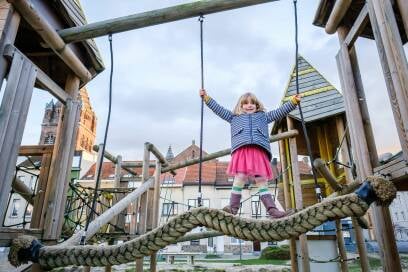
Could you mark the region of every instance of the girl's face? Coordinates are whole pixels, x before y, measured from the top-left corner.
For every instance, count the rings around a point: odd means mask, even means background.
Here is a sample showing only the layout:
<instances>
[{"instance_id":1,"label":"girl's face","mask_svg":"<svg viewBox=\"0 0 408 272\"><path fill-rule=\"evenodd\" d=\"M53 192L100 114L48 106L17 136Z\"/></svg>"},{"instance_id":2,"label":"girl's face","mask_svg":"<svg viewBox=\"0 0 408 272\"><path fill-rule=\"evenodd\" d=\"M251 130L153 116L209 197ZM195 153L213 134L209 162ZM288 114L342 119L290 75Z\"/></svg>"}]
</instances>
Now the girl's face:
<instances>
[{"instance_id":1,"label":"girl's face","mask_svg":"<svg viewBox=\"0 0 408 272\"><path fill-rule=\"evenodd\" d=\"M253 100L249 98L244 101L243 100L242 108L243 112L248 113L246 114L255 113L257 110L257 105L252 101Z\"/></svg>"}]
</instances>

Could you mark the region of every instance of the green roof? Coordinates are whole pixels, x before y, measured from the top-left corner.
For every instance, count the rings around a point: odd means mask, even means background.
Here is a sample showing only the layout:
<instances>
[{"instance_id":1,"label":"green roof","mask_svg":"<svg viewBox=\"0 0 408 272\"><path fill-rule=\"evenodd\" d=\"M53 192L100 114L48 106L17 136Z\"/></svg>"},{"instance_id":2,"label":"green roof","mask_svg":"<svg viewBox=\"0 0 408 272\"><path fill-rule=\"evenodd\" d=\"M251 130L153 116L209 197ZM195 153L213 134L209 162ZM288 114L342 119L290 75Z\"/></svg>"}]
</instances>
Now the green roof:
<instances>
[{"instance_id":1,"label":"green roof","mask_svg":"<svg viewBox=\"0 0 408 272\"><path fill-rule=\"evenodd\" d=\"M299 93L303 95L301 106L305 122L310 122L326 118L332 116L340 114L345 112L343 95L331 84L308 62L301 56L298 56L298 62L299 70L298 74L299 82ZM282 98L282 103L288 101L290 97L296 94L296 67L294 66L291 73L289 81L285 90L283 100ZM298 108L288 115L294 118L300 120L300 114Z\"/></svg>"}]
</instances>

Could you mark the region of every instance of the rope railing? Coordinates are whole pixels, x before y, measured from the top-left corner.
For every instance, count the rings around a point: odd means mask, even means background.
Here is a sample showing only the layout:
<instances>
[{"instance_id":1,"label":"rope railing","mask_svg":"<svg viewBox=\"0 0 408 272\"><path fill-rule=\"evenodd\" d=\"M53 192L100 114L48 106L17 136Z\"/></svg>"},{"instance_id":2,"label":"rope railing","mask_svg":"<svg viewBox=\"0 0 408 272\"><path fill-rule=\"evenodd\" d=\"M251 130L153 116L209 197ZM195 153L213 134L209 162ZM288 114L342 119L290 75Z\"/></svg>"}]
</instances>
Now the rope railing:
<instances>
[{"instance_id":1,"label":"rope railing","mask_svg":"<svg viewBox=\"0 0 408 272\"><path fill-rule=\"evenodd\" d=\"M40 264L42 268L48 269L65 266L76 265L98 266L115 265L130 262L137 258L153 254L162 248L177 241L195 227L205 227L239 239L254 241L279 241L297 237L309 231L327 221L344 218L351 216L361 216L365 214L371 203L375 201L379 205L388 206L396 196L396 189L392 182L379 177L367 177L363 185L354 192L347 195L325 200L287 217L274 220L266 220L243 218L229 214L219 210L202 207L193 209L170 220L165 224L151 231L132 240L118 245L106 246L72 246L68 243L55 246L45 246L39 243L34 237L22 236L13 240L9 255L9 260L13 265L18 266L29 261Z\"/></svg>"}]
</instances>

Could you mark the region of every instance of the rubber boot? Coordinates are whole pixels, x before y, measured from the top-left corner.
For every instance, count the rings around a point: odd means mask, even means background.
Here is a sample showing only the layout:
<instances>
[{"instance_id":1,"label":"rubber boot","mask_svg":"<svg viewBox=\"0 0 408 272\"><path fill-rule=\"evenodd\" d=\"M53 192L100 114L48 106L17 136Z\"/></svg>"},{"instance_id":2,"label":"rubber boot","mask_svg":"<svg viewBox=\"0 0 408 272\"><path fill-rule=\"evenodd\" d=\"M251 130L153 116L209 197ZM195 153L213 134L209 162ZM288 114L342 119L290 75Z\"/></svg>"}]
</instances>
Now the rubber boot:
<instances>
[{"instance_id":1,"label":"rubber boot","mask_svg":"<svg viewBox=\"0 0 408 272\"><path fill-rule=\"evenodd\" d=\"M292 210L286 211L286 212L278 210L272 198L271 194L264 194L266 195L261 195L260 198L265 207L268 214L273 218L281 218L289 215L294 213L294 211Z\"/></svg>"},{"instance_id":2,"label":"rubber boot","mask_svg":"<svg viewBox=\"0 0 408 272\"><path fill-rule=\"evenodd\" d=\"M223 210L224 211L232 214L235 215L238 213L240 206L241 194L239 194L231 193L230 198L230 203L229 205L224 207Z\"/></svg>"}]
</instances>

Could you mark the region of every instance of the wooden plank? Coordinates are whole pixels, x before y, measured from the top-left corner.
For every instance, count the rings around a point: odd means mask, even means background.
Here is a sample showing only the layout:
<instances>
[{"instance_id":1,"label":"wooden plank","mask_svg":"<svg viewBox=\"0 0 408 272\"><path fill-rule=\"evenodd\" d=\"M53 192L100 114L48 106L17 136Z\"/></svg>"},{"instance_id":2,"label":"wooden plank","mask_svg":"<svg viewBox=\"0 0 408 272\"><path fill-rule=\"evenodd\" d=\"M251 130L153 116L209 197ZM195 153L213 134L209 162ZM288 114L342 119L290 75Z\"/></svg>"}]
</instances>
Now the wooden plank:
<instances>
[{"instance_id":1,"label":"wooden plank","mask_svg":"<svg viewBox=\"0 0 408 272\"><path fill-rule=\"evenodd\" d=\"M295 206L297 210L303 209L303 201L301 185L300 174L298 160L298 155L297 151L296 138L294 137L289 139L289 145L291 162L292 178L294 188L295 196ZM306 234L299 235L300 246L302 265L302 272L309 272L310 270L309 256L307 243L307 239ZM293 120L289 117L287 117L287 122L288 130L294 129Z\"/></svg>"},{"instance_id":2,"label":"wooden plank","mask_svg":"<svg viewBox=\"0 0 408 272\"><path fill-rule=\"evenodd\" d=\"M148 197L148 192L145 192L140 198L138 202L139 202L140 209L139 220L139 227L138 231L140 235L146 233L147 229L147 221L148 215L147 204L149 200ZM146 182L148 180L149 176L149 168L150 158L149 143L145 143L144 148L143 166L142 171L142 184ZM136 258L136 272L143 272L143 258Z\"/></svg>"},{"instance_id":3,"label":"wooden plank","mask_svg":"<svg viewBox=\"0 0 408 272\"><path fill-rule=\"evenodd\" d=\"M156 161L156 167L154 176L155 180L154 185L154 193L152 199L153 203L152 207L153 211L152 220L152 229L157 228L158 226L159 219L160 201L160 188L161 182L160 178L161 174L161 170L162 166L160 162ZM150 262L150 271L155 272L157 271L157 254L155 253L151 255Z\"/></svg>"},{"instance_id":4,"label":"wooden plank","mask_svg":"<svg viewBox=\"0 0 408 272\"><path fill-rule=\"evenodd\" d=\"M51 165L49 182L51 187L49 198L47 204L47 212L44 225L44 239L53 240L59 239L62 227L64 216L65 203L67 195L68 185L71 173L71 169L75 146L76 137L79 124L80 110L81 101L68 99L61 115L62 122L59 122L53 158ZM67 78L65 89L69 93L71 97L78 97L79 85L79 78L70 74Z\"/></svg>"},{"instance_id":5,"label":"wooden plank","mask_svg":"<svg viewBox=\"0 0 408 272\"><path fill-rule=\"evenodd\" d=\"M68 43L72 42L76 42L106 35L112 32L112 34L135 29L161 24L208 14L234 9L265 3L277 1L278 0L207 0L203 1L197 1L165 8L117 18L107 20L76 27L65 29L58 32L64 41Z\"/></svg>"},{"instance_id":6,"label":"wooden plank","mask_svg":"<svg viewBox=\"0 0 408 272\"><path fill-rule=\"evenodd\" d=\"M379 54L393 113L394 118L401 146L404 154L404 158L408 161L408 137L407 133L408 129L408 67L407 59L403 50L401 38L399 34L394 16L391 5L388 0L383 2L373 1L368 2L370 19Z\"/></svg>"},{"instance_id":7,"label":"wooden plank","mask_svg":"<svg viewBox=\"0 0 408 272\"><path fill-rule=\"evenodd\" d=\"M52 157L52 153L47 153L42 156L42 158L39 178L37 187L36 196L34 200L33 210L31 219L30 228L37 228L42 229L43 227L45 214L46 212L44 208L47 199L46 196L47 188L49 173Z\"/></svg>"},{"instance_id":8,"label":"wooden plank","mask_svg":"<svg viewBox=\"0 0 408 272\"><path fill-rule=\"evenodd\" d=\"M65 104L67 99L69 96L63 89L44 73L41 69L36 66L35 67L37 70L37 82L40 86L41 87L46 90L63 104ZM19 54L24 56L19 50L12 45L11 44L7 44L4 50L4 56L11 58L13 57L16 52L20 53Z\"/></svg>"},{"instance_id":9,"label":"wooden plank","mask_svg":"<svg viewBox=\"0 0 408 272\"><path fill-rule=\"evenodd\" d=\"M25 61L22 56L16 56L12 62L7 86L6 87L0 109L0 218L4 218L6 211L8 196L10 191L18 155L19 146L20 146L31 99L36 75L36 71L30 61Z\"/></svg>"},{"instance_id":10,"label":"wooden plank","mask_svg":"<svg viewBox=\"0 0 408 272\"><path fill-rule=\"evenodd\" d=\"M290 188L288 172L286 169L288 167L288 163L286 158L285 149L285 145L284 140L280 140L279 143L279 149L281 165L282 181L283 185L284 197L285 206L285 210L292 208L292 204L290 192ZM298 271L298 266L296 254L296 242L294 238L290 239L290 245L291 267L291 271L296 272ZM282 133L282 128L279 128L278 131L279 134Z\"/></svg>"},{"instance_id":11,"label":"wooden plank","mask_svg":"<svg viewBox=\"0 0 408 272\"><path fill-rule=\"evenodd\" d=\"M369 21L368 10L367 4L365 4L360 12L353 25L349 32L345 38L344 43L347 45L348 49L352 47L359 36L364 30L366 26Z\"/></svg>"},{"instance_id":12,"label":"wooden plank","mask_svg":"<svg viewBox=\"0 0 408 272\"><path fill-rule=\"evenodd\" d=\"M24 146L20 146L19 153L20 156L41 156L45 154L49 154L53 152L54 145L26 145Z\"/></svg>"}]
</instances>

